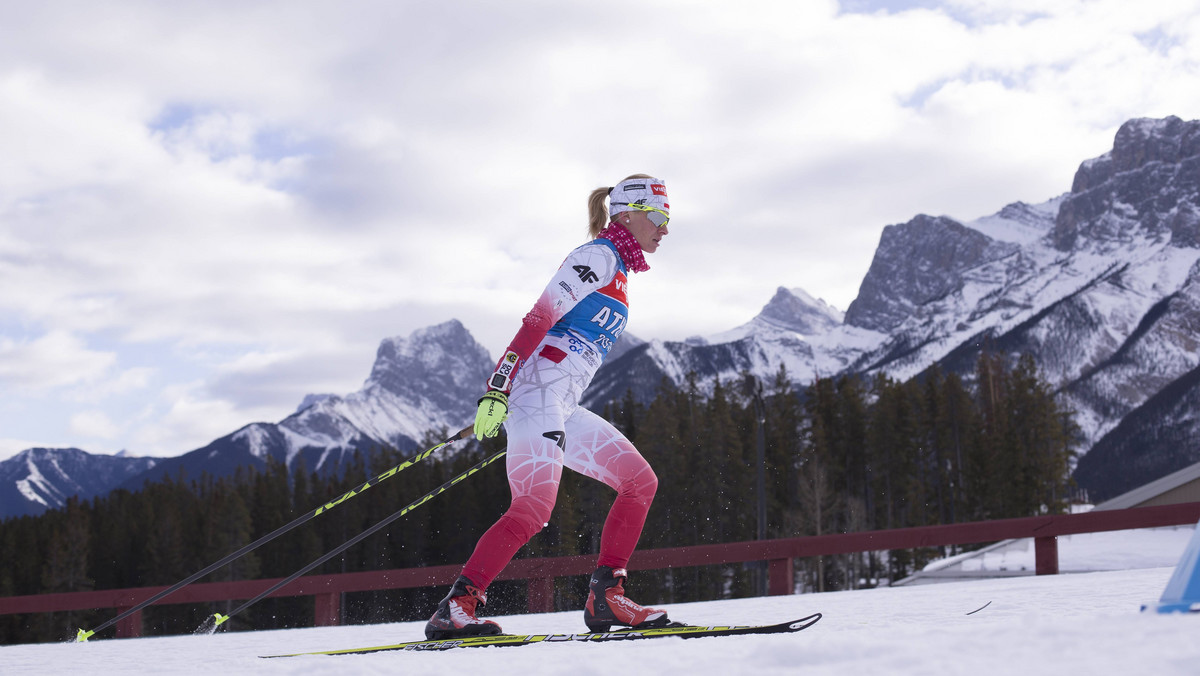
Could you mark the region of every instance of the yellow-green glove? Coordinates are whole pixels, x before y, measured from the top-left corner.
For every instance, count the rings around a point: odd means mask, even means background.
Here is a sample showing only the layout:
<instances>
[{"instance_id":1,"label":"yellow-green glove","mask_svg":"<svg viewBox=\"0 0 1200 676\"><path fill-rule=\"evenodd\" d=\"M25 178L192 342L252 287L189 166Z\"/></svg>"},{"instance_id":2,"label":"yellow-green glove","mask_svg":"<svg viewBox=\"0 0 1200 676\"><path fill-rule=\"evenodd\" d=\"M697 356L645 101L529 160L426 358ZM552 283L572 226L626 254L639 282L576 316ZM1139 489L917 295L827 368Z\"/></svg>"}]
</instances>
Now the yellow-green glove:
<instances>
[{"instance_id":1,"label":"yellow-green glove","mask_svg":"<svg viewBox=\"0 0 1200 676\"><path fill-rule=\"evenodd\" d=\"M478 408L475 421L474 432L477 438L488 438L496 436L508 413L508 399L504 392L496 390L488 390L478 402Z\"/></svg>"}]
</instances>

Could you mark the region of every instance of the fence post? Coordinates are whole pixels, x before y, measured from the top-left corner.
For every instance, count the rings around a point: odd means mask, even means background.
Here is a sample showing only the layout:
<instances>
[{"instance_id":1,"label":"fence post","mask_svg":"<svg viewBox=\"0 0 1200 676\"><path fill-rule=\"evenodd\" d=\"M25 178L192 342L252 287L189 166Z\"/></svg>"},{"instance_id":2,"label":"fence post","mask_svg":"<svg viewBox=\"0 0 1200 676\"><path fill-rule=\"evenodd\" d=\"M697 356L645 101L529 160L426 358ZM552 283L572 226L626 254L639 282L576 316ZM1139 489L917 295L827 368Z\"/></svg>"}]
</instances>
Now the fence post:
<instances>
[{"instance_id":1,"label":"fence post","mask_svg":"<svg viewBox=\"0 0 1200 676\"><path fill-rule=\"evenodd\" d=\"M329 592L316 594L315 595L314 626L337 626L341 624L341 592Z\"/></svg>"},{"instance_id":2,"label":"fence post","mask_svg":"<svg viewBox=\"0 0 1200 676\"><path fill-rule=\"evenodd\" d=\"M142 611L138 610L127 617L117 622L115 635L119 638L137 638L142 636L143 621ZM129 610L129 606L125 608L117 608L118 614L125 612Z\"/></svg>"},{"instance_id":3,"label":"fence post","mask_svg":"<svg viewBox=\"0 0 1200 676\"><path fill-rule=\"evenodd\" d=\"M794 576L793 559L789 558L769 560L768 577L768 595L774 596L779 595L791 595L794 591Z\"/></svg>"},{"instance_id":4,"label":"fence post","mask_svg":"<svg viewBox=\"0 0 1200 676\"><path fill-rule=\"evenodd\" d=\"M1035 568L1036 575L1049 575L1058 574L1059 568L1057 536L1048 536L1046 537L1035 537Z\"/></svg>"},{"instance_id":5,"label":"fence post","mask_svg":"<svg viewBox=\"0 0 1200 676\"><path fill-rule=\"evenodd\" d=\"M540 577L527 579L527 605L529 613L545 613L554 611L554 594L555 586L553 577Z\"/></svg>"}]
</instances>

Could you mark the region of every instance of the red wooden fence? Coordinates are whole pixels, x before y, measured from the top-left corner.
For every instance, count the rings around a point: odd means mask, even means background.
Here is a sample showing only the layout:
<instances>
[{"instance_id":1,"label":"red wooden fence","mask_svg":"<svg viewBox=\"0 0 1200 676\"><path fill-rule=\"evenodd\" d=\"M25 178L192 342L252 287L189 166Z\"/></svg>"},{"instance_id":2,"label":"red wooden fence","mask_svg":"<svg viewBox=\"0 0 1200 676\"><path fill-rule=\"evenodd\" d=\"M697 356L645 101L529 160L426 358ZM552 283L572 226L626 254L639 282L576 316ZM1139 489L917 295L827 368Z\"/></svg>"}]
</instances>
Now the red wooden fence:
<instances>
[{"instance_id":1,"label":"red wooden fence","mask_svg":"<svg viewBox=\"0 0 1200 676\"><path fill-rule=\"evenodd\" d=\"M1064 535L1191 524L1200 521L1200 501L1183 504L922 527L636 551L628 566L631 571L768 560L769 595L793 594L793 560L797 558L874 551L981 543L1031 537L1035 539L1036 575L1058 573L1057 537ZM271 596L315 596L315 625L325 626L341 624L341 593L432 586L449 586L461 571L461 565L440 566L301 577ZM34 613L111 608L120 613L163 590L166 586L6 597L0 597L0 614ZM595 555L585 555L514 560L497 579L502 580L527 579L530 612L553 611L555 577L591 574L595 566ZM282 578L232 582L195 583L178 591L157 603L201 603L252 598ZM117 623L117 637L141 636L141 611Z\"/></svg>"}]
</instances>

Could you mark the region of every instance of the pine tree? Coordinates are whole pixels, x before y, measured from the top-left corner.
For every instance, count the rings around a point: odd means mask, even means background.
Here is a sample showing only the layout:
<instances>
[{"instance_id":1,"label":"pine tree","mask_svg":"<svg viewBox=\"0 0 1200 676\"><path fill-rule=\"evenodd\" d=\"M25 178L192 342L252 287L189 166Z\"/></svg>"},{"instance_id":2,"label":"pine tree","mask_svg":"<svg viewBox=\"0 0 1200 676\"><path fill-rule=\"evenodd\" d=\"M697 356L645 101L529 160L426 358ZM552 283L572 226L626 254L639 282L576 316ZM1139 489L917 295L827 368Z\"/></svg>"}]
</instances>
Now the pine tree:
<instances>
[{"instance_id":1,"label":"pine tree","mask_svg":"<svg viewBox=\"0 0 1200 676\"><path fill-rule=\"evenodd\" d=\"M88 574L90 545L90 516L77 497L70 497L61 511L56 514L58 523L53 528L48 547L48 555L43 567L43 589L47 592L70 592L91 590L94 582ZM62 623L50 625L50 629L62 636L69 636L78 622L78 612L69 610L61 617Z\"/></svg>"},{"instance_id":2,"label":"pine tree","mask_svg":"<svg viewBox=\"0 0 1200 676\"><path fill-rule=\"evenodd\" d=\"M939 399L941 403L935 423L939 429L945 448L946 473L945 478L949 491L947 505L943 512L943 523L955 523L972 519L971 497L967 491L967 464L979 444L980 425L977 411L960 375L951 373L942 380L942 394Z\"/></svg>"},{"instance_id":3,"label":"pine tree","mask_svg":"<svg viewBox=\"0 0 1200 676\"><path fill-rule=\"evenodd\" d=\"M767 537L788 537L794 534L788 524L788 514L796 508L797 466L802 449L800 432L803 409L799 398L793 388L785 367L781 365L765 397L766 474L768 493L767 512L768 522Z\"/></svg>"},{"instance_id":4,"label":"pine tree","mask_svg":"<svg viewBox=\"0 0 1200 676\"><path fill-rule=\"evenodd\" d=\"M971 456L967 476L969 491L977 500L976 519L1004 518L1012 515L1007 508L1010 503L1008 487L1014 471L1013 458L1016 454L1013 448L1008 405L1008 372L1002 356L985 351L979 356L976 369L977 397L980 422L980 442Z\"/></svg>"},{"instance_id":5,"label":"pine tree","mask_svg":"<svg viewBox=\"0 0 1200 676\"><path fill-rule=\"evenodd\" d=\"M793 520L805 534L821 535L838 531L838 522L843 514L841 498L845 494L837 489L845 484L838 479L845 476L838 464L833 441L837 424L834 382L830 379L818 379L806 390L805 407L807 426L802 428L803 440L798 466L797 493L798 512ZM812 586L817 592L828 589L826 557L818 557L813 561Z\"/></svg>"},{"instance_id":6,"label":"pine tree","mask_svg":"<svg viewBox=\"0 0 1200 676\"><path fill-rule=\"evenodd\" d=\"M912 525L914 514L914 501L919 499L920 488L917 484L917 466L920 453L915 402L911 389L884 376L878 376L874 383L876 400L868 431L868 455L872 476L872 491L875 502L874 526L878 528L900 528ZM905 577L911 564L911 556L908 552L894 551L888 556L889 576L893 580Z\"/></svg>"},{"instance_id":7,"label":"pine tree","mask_svg":"<svg viewBox=\"0 0 1200 676\"><path fill-rule=\"evenodd\" d=\"M1019 450L1015 461L1018 489L1012 511L1025 514L1042 513L1061 513L1066 509L1069 492L1068 474L1073 451L1072 445L1075 429L1068 416L1064 414L1047 385L1039 376L1032 355L1021 355L1012 373L1009 404L1012 419L1019 422L1013 425L1013 447Z\"/></svg>"}]
</instances>

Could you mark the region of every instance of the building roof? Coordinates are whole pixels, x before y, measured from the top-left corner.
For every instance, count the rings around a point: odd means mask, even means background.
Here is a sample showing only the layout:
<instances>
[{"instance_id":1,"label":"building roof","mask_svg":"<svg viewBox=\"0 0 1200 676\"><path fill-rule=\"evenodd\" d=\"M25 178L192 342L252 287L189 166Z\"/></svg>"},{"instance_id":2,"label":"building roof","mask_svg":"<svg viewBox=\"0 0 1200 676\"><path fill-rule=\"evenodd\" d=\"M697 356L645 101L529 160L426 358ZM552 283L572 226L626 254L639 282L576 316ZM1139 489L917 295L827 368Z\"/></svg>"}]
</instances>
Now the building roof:
<instances>
[{"instance_id":1,"label":"building roof","mask_svg":"<svg viewBox=\"0 0 1200 676\"><path fill-rule=\"evenodd\" d=\"M1119 509L1200 501L1200 462L1192 465L1097 505L1095 509L1100 510Z\"/></svg>"}]
</instances>

